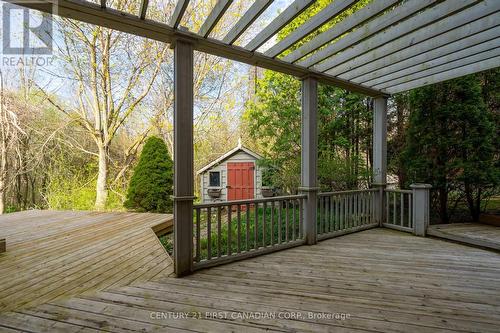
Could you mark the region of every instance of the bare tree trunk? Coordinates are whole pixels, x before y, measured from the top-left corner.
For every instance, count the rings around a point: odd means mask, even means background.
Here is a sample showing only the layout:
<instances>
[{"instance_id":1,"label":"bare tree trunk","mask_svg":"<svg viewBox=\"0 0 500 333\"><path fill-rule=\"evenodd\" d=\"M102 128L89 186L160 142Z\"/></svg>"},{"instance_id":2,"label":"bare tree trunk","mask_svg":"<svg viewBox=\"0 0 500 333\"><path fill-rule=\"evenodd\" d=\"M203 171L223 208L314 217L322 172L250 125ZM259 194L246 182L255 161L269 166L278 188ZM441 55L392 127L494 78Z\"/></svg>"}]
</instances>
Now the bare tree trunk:
<instances>
[{"instance_id":1,"label":"bare tree trunk","mask_svg":"<svg viewBox=\"0 0 500 333\"><path fill-rule=\"evenodd\" d=\"M107 157L108 147L104 144L98 144L98 175L96 189L96 196L95 207L97 210L101 210L105 209L108 193L107 187L108 169L108 162Z\"/></svg>"},{"instance_id":2,"label":"bare tree trunk","mask_svg":"<svg viewBox=\"0 0 500 333\"><path fill-rule=\"evenodd\" d=\"M0 215L5 213L5 203L4 186L3 181L0 181Z\"/></svg>"}]
</instances>

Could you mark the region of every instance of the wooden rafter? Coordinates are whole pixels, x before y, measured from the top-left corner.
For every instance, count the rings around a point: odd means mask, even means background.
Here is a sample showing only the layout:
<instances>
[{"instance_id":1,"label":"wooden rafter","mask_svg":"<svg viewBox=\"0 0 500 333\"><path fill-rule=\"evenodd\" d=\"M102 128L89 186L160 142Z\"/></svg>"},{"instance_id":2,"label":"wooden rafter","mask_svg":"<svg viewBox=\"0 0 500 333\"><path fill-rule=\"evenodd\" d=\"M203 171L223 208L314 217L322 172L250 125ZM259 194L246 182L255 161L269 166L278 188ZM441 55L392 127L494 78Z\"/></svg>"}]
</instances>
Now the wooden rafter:
<instances>
[{"instance_id":1,"label":"wooden rafter","mask_svg":"<svg viewBox=\"0 0 500 333\"><path fill-rule=\"evenodd\" d=\"M440 57L435 56L436 52L432 51L440 51L439 48L412 58L407 61L403 61L405 67L401 67L397 70L392 72L379 71L376 78L363 82L369 86L374 86L395 80L405 76L413 74L424 70L430 68L477 54L483 52L487 51L493 48L500 48L500 38L493 39L488 39L488 40L469 47L461 48Z\"/></svg>"},{"instance_id":2,"label":"wooden rafter","mask_svg":"<svg viewBox=\"0 0 500 333\"><path fill-rule=\"evenodd\" d=\"M405 19L413 14L416 10L420 10L438 1L436 0L421 0L407 2L384 15L378 17L356 30L348 34L334 43L328 45L322 49L301 61L298 62L299 65L306 67L310 67L331 56L350 47L371 36L377 36L376 34L392 25Z\"/></svg>"},{"instance_id":3,"label":"wooden rafter","mask_svg":"<svg viewBox=\"0 0 500 333\"><path fill-rule=\"evenodd\" d=\"M273 46L264 53L268 56L275 57L314 31L333 18L349 8L360 0L340 0L334 2L322 10L299 27L294 31Z\"/></svg>"},{"instance_id":4,"label":"wooden rafter","mask_svg":"<svg viewBox=\"0 0 500 333\"><path fill-rule=\"evenodd\" d=\"M285 9L281 14L272 21L249 42L244 48L250 51L254 51L262 45L268 40L282 29L286 25L303 12L307 8L314 3L314 0L295 0L292 4Z\"/></svg>"},{"instance_id":5,"label":"wooden rafter","mask_svg":"<svg viewBox=\"0 0 500 333\"><path fill-rule=\"evenodd\" d=\"M284 57L283 60L289 62L294 62L317 50L324 45L336 39L352 29L363 24L368 20L378 15L385 10L402 0L376 0L362 8L329 29L321 33L300 47Z\"/></svg>"},{"instance_id":6,"label":"wooden rafter","mask_svg":"<svg viewBox=\"0 0 500 333\"><path fill-rule=\"evenodd\" d=\"M483 18L480 22L486 26L494 24L498 19L496 13L500 8L500 2L496 0L486 0L486 1L465 9L447 18L443 18L437 21L432 20L435 17L440 17L438 13L428 13L424 12L405 22L405 26L394 26L378 39L371 39L363 43L357 45L335 57L336 60L330 59L313 67L317 70L322 71L332 68L326 72L332 75L339 75L359 66L389 55L406 48L419 43L425 44L427 40L461 26ZM427 21L433 21L432 23L421 27L417 30L415 30L401 38L401 31L405 30L409 23L414 24L417 18L421 18ZM459 5L463 5L467 1L453 1L452 6ZM438 10L434 6L431 10Z\"/></svg>"},{"instance_id":7,"label":"wooden rafter","mask_svg":"<svg viewBox=\"0 0 500 333\"><path fill-rule=\"evenodd\" d=\"M427 0L411 1L391 0L375 0L298 48L294 48L302 39L354 4L357 0L337 0L304 23L269 49L263 54L255 51L312 4L315 0L296 0L264 28L244 47L232 45L264 11L273 0L256 0L222 40L207 37L231 5L232 0L219 0L198 32L194 33L178 28L190 0L178 0L169 25L146 19L149 0L141 0L140 12L133 14L107 7L105 0L94 2L78 0L58 0L58 15L160 41L170 43L179 39L191 41L195 50L299 77L313 76L321 83L329 84L371 96L382 96L478 71L500 66L498 50L500 38L500 0ZM37 2L20 2L11 0L18 5L49 12L48 0ZM281 59L276 57L289 48L296 49Z\"/></svg>"},{"instance_id":8,"label":"wooden rafter","mask_svg":"<svg viewBox=\"0 0 500 333\"><path fill-rule=\"evenodd\" d=\"M429 85L448 80L483 71L494 68L499 66L500 62L500 57L495 57L483 61L474 63L461 67L456 68L446 71L435 74L408 82L397 85L386 90L392 94L413 89L424 86Z\"/></svg>"},{"instance_id":9,"label":"wooden rafter","mask_svg":"<svg viewBox=\"0 0 500 333\"><path fill-rule=\"evenodd\" d=\"M189 3L189 0L177 0L177 2L174 11L170 20L170 26L174 28L175 30L179 25L181 20L186 10Z\"/></svg>"},{"instance_id":10,"label":"wooden rafter","mask_svg":"<svg viewBox=\"0 0 500 333\"><path fill-rule=\"evenodd\" d=\"M232 2L232 0L219 0L199 30L198 34L203 37L207 37L222 17L225 12Z\"/></svg>"},{"instance_id":11,"label":"wooden rafter","mask_svg":"<svg viewBox=\"0 0 500 333\"><path fill-rule=\"evenodd\" d=\"M148 7L149 3L149 0L142 0L139 12L139 18L141 19L145 19L146 17Z\"/></svg>"},{"instance_id":12,"label":"wooden rafter","mask_svg":"<svg viewBox=\"0 0 500 333\"><path fill-rule=\"evenodd\" d=\"M229 44L233 44L246 30L262 13L274 0L256 0L240 19L232 28L223 39L223 42Z\"/></svg>"}]
</instances>

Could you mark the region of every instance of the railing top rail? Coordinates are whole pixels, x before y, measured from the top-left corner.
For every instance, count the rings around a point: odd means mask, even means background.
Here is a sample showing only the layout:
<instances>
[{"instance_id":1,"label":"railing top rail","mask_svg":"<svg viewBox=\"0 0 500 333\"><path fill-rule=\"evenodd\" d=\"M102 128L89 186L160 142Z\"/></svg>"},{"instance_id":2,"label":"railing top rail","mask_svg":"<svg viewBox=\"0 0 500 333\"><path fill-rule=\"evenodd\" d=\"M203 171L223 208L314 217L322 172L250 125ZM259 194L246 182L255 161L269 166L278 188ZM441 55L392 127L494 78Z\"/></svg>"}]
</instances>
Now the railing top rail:
<instances>
[{"instance_id":1,"label":"railing top rail","mask_svg":"<svg viewBox=\"0 0 500 333\"><path fill-rule=\"evenodd\" d=\"M414 192L412 190L396 189L384 189L385 192L402 193L411 194Z\"/></svg>"},{"instance_id":2,"label":"railing top rail","mask_svg":"<svg viewBox=\"0 0 500 333\"><path fill-rule=\"evenodd\" d=\"M370 189L354 190L339 191L331 192L324 192L318 193L318 196L322 197L323 196L340 195L345 194L352 194L368 192L375 192L379 191L379 189L371 188Z\"/></svg>"},{"instance_id":3,"label":"railing top rail","mask_svg":"<svg viewBox=\"0 0 500 333\"><path fill-rule=\"evenodd\" d=\"M209 203L197 204L193 205L193 208L202 208L217 207L221 207L233 205L239 205L269 202L281 201L288 200L300 199L304 199L308 196L305 194L300 194L296 195L278 196L274 197L262 198L246 200L220 201L220 202Z\"/></svg>"}]
</instances>

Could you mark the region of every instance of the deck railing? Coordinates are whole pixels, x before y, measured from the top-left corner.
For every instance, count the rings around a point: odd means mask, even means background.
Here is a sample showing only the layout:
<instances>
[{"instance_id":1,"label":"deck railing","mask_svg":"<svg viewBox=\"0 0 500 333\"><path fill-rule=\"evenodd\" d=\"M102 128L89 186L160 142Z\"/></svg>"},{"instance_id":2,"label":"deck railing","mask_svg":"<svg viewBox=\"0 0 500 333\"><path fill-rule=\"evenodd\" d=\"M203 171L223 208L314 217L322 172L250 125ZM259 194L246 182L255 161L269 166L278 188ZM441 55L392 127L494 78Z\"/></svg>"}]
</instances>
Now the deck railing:
<instances>
[{"instance_id":1,"label":"deck railing","mask_svg":"<svg viewBox=\"0 0 500 333\"><path fill-rule=\"evenodd\" d=\"M414 233L413 208L413 190L389 189L385 189L385 221L381 224L385 227L402 231Z\"/></svg>"},{"instance_id":2,"label":"deck railing","mask_svg":"<svg viewBox=\"0 0 500 333\"><path fill-rule=\"evenodd\" d=\"M318 195L317 228L318 240L334 237L339 235L373 227L378 226L378 222L375 219L375 194L379 189L368 189L364 190L356 190L319 193Z\"/></svg>"},{"instance_id":3,"label":"deck railing","mask_svg":"<svg viewBox=\"0 0 500 333\"><path fill-rule=\"evenodd\" d=\"M306 195L291 195L278 197L199 204L194 205L193 265L193 269L198 269L278 250L303 244L303 206Z\"/></svg>"}]
</instances>

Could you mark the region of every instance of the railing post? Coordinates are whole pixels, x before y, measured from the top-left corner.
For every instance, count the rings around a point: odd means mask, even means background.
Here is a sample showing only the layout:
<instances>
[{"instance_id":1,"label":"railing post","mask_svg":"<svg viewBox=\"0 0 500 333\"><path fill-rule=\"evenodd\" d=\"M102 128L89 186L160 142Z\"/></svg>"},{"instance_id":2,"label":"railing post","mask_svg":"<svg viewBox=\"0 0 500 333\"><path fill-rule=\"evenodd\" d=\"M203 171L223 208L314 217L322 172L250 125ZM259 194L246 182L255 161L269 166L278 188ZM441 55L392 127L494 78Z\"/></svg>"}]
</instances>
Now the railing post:
<instances>
[{"instance_id":1,"label":"railing post","mask_svg":"<svg viewBox=\"0 0 500 333\"><path fill-rule=\"evenodd\" d=\"M385 194L386 184L384 183L374 183L373 182L372 187L378 189L378 191L374 193L374 197L375 205L374 210L375 220L379 225L380 227L385 221L387 212L386 211L385 199L386 193Z\"/></svg>"},{"instance_id":2,"label":"railing post","mask_svg":"<svg viewBox=\"0 0 500 333\"><path fill-rule=\"evenodd\" d=\"M177 40L173 43L174 53L174 175L174 270L178 277L192 273L193 251L193 221L194 179L193 146L193 46L189 40Z\"/></svg>"},{"instance_id":3,"label":"railing post","mask_svg":"<svg viewBox=\"0 0 500 333\"><path fill-rule=\"evenodd\" d=\"M378 97L373 100L374 104L373 127L373 187L380 189L375 195L375 217L379 224L381 226L384 221L386 212L385 211L384 199L385 195L384 190L386 188L387 176L387 97Z\"/></svg>"},{"instance_id":4,"label":"railing post","mask_svg":"<svg viewBox=\"0 0 500 333\"><path fill-rule=\"evenodd\" d=\"M317 244L317 193L319 189L317 186L317 164L318 152L317 147L318 143L317 124L317 79L311 76L307 76L302 79L302 92L301 96L302 100L301 137L301 186L298 190L307 195L303 209L304 209L303 232L307 245Z\"/></svg>"},{"instance_id":5,"label":"railing post","mask_svg":"<svg viewBox=\"0 0 500 333\"><path fill-rule=\"evenodd\" d=\"M430 190L432 186L428 184L413 184L409 186L413 192L413 212L414 234L418 236L425 236L427 228L429 224L430 198Z\"/></svg>"}]
</instances>

